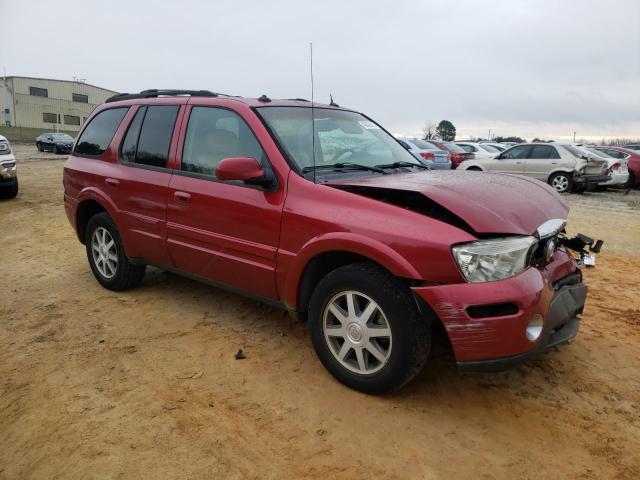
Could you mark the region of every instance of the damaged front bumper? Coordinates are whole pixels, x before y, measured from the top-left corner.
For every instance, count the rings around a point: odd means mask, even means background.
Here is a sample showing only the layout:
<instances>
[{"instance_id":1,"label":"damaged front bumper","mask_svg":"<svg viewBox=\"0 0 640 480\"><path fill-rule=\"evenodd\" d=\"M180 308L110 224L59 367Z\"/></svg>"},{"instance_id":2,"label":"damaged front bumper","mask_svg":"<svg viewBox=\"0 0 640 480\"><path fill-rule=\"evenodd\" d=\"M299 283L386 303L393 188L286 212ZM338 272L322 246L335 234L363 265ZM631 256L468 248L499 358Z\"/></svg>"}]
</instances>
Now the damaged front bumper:
<instances>
[{"instance_id":1,"label":"damaged front bumper","mask_svg":"<svg viewBox=\"0 0 640 480\"><path fill-rule=\"evenodd\" d=\"M465 371L491 371L503 370L528 359L550 347L571 340L577 333L588 289L582 282L582 277L574 259L562 248L556 251L551 261L542 268L529 267L519 274L508 279L493 282L413 287L414 294L429 305L440 319L448 334L459 369ZM527 336L527 328L535 317L543 320L541 333L533 342Z\"/></svg>"}]
</instances>

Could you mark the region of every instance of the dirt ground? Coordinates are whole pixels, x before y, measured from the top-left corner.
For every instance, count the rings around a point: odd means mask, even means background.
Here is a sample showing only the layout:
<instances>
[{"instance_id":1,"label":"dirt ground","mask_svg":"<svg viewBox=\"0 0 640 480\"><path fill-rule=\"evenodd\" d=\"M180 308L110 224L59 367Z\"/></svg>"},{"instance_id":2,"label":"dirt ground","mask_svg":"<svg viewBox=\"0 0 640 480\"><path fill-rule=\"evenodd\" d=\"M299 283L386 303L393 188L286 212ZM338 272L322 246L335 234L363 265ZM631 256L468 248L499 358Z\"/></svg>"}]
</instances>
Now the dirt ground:
<instances>
[{"instance_id":1,"label":"dirt ground","mask_svg":"<svg viewBox=\"0 0 640 480\"><path fill-rule=\"evenodd\" d=\"M150 268L141 288L119 294L102 289L92 276L84 253L63 213L61 180L64 157L36 153L34 146L14 146L19 160L20 194L16 200L0 201L0 479L196 479L382 478L387 479L526 478L640 479L640 227L639 192L611 192L571 196L570 231L583 231L606 241L596 269L585 271L590 293L580 333L575 341L503 374L458 375L446 350L438 349L418 380L394 395L376 398L352 391L333 380L315 357L306 328L279 311L247 299ZM238 362L233 355L241 347L248 358Z\"/></svg>"}]
</instances>

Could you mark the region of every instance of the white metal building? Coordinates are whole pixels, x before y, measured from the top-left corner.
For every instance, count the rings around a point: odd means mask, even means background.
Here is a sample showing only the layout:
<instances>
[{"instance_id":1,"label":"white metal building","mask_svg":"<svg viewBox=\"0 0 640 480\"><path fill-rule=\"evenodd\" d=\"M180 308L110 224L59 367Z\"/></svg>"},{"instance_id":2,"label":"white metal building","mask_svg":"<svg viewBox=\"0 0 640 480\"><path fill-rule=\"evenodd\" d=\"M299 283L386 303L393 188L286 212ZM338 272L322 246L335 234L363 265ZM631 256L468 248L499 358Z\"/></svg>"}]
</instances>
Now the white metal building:
<instances>
[{"instance_id":1,"label":"white metal building","mask_svg":"<svg viewBox=\"0 0 640 480\"><path fill-rule=\"evenodd\" d=\"M2 125L46 129L54 131L78 131L88 116L95 107L117 92L95 86L79 81L74 81L12 76L0 77L0 121Z\"/></svg>"}]
</instances>

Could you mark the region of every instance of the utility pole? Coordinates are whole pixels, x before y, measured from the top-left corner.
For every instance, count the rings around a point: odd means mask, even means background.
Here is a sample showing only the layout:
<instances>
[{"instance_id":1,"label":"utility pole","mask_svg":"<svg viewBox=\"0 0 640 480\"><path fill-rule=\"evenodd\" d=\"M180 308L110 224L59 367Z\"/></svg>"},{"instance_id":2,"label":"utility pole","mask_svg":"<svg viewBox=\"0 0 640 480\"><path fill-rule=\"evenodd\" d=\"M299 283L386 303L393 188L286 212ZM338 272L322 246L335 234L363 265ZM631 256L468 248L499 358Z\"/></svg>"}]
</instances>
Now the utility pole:
<instances>
[{"instance_id":1,"label":"utility pole","mask_svg":"<svg viewBox=\"0 0 640 480\"><path fill-rule=\"evenodd\" d=\"M573 143L575 143L576 139L576 133L574 130L573 135Z\"/></svg>"},{"instance_id":2,"label":"utility pole","mask_svg":"<svg viewBox=\"0 0 640 480\"><path fill-rule=\"evenodd\" d=\"M488 139L489 140L491 140L491 128L489 128Z\"/></svg>"}]
</instances>

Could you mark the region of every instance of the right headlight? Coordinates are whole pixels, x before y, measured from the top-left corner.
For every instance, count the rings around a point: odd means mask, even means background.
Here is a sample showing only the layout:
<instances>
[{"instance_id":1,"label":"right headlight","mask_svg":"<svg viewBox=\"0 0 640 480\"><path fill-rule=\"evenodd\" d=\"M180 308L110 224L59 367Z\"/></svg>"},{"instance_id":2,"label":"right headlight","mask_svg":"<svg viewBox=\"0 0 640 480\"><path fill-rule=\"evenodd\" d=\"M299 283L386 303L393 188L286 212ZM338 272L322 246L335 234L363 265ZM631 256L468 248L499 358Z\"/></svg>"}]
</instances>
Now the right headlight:
<instances>
[{"instance_id":1,"label":"right headlight","mask_svg":"<svg viewBox=\"0 0 640 480\"><path fill-rule=\"evenodd\" d=\"M531 248L538 240L533 236L518 236L476 241L471 243L456 245L452 247L453 255L465 279L470 282L484 282L504 279L512 276L523 270L528 264Z\"/></svg>"}]
</instances>

